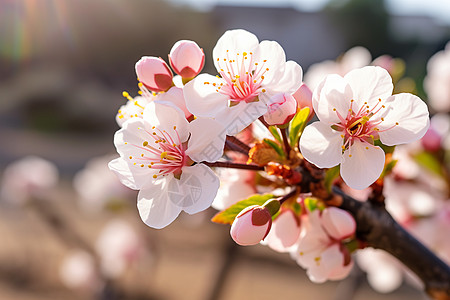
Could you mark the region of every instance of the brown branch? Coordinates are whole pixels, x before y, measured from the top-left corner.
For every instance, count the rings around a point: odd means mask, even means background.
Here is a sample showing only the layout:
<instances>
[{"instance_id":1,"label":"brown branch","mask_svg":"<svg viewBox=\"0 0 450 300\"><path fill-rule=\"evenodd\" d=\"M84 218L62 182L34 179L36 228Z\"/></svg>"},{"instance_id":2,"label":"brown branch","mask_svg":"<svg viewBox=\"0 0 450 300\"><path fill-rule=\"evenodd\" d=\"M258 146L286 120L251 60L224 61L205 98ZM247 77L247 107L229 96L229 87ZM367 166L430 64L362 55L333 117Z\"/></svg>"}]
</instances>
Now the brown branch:
<instances>
[{"instance_id":1,"label":"brown branch","mask_svg":"<svg viewBox=\"0 0 450 300\"><path fill-rule=\"evenodd\" d=\"M217 162L212 163L208 162L201 162L204 164L210 167L218 167L231 168L248 170L259 171L263 171L264 169L264 167L250 164L236 163L230 162L225 162L219 161Z\"/></svg>"},{"instance_id":2,"label":"brown branch","mask_svg":"<svg viewBox=\"0 0 450 300\"><path fill-rule=\"evenodd\" d=\"M355 219L357 224L357 238L367 243L367 245L376 248L383 249L398 259L421 279L425 286L425 290L433 299L442 300L446 300L450 299L450 267L416 239L394 220L390 214L385 210L383 206L370 202L361 202L356 200L342 192L339 188L333 186L333 192L341 196L342 200L340 208L344 209L351 213Z\"/></svg>"},{"instance_id":3,"label":"brown branch","mask_svg":"<svg viewBox=\"0 0 450 300\"><path fill-rule=\"evenodd\" d=\"M226 139L226 146L228 146L231 150L236 151L248 156L248 152L250 151L250 147L246 144L240 140L233 136L227 136Z\"/></svg>"}]
</instances>

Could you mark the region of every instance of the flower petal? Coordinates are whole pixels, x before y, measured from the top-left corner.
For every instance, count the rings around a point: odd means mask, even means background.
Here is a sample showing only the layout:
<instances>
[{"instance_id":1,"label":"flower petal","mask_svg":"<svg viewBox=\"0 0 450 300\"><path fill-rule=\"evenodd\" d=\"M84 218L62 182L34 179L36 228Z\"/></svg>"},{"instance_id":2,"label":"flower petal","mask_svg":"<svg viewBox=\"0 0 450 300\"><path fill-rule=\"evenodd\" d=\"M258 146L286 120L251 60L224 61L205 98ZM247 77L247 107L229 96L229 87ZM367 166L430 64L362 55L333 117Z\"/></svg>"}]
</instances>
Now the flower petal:
<instances>
[{"instance_id":1,"label":"flower petal","mask_svg":"<svg viewBox=\"0 0 450 300\"><path fill-rule=\"evenodd\" d=\"M266 104L262 101L248 103L242 102L234 106L225 109L215 116L215 120L221 123L225 127L227 135L235 135L251 124L253 122L259 118L259 117L267 112L267 108Z\"/></svg>"},{"instance_id":2,"label":"flower petal","mask_svg":"<svg viewBox=\"0 0 450 300\"><path fill-rule=\"evenodd\" d=\"M266 237L265 240L270 248L278 252L287 252L294 243L298 240L300 233L301 229L299 221L292 210L287 210L282 212L281 212L273 222L272 227L269 233Z\"/></svg>"},{"instance_id":3,"label":"flower petal","mask_svg":"<svg viewBox=\"0 0 450 300\"><path fill-rule=\"evenodd\" d=\"M234 57L236 53L252 52L258 47L259 43L258 38L253 34L245 30L241 29L231 30L225 32L219 39L216 45L213 50L213 57L215 66L217 70L220 70L217 59L221 60L225 59L229 57Z\"/></svg>"},{"instance_id":4,"label":"flower petal","mask_svg":"<svg viewBox=\"0 0 450 300\"><path fill-rule=\"evenodd\" d=\"M214 162L218 160L223 154L224 144L225 146L226 131L223 125L214 120L201 118L198 118L190 123L189 124L189 129L191 133L191 136L188 143L188 147L186 153L191 159L197 162L205 161Z\"/></svg>"},{"instance_id":5,"label":"flower petal","mask_svg":"<svg viewBox=\"0 0 450 300\"><path fill-rule=\"evenodd\" d=\"M344 152L340 170L341 176L349 187L360 190L369 186L378 179L382 172L384 167L385 155L384 151L380 147L371 145L357 140L349 149Z\"/></svg>"},{"instance_id":6,"label":"flower petal","mask_svg":"<svg viewBox=\"0 0 450 300\"><path fill-rule=\"evenodd\" d=\"M165 101L169 102L173 104L183 111L185 115L185 118L189 118L192 114L187 110L185 101L183 93L183 89L175 86L175 87L170 88L167 92L158 94L156 100L161 101Z\"/></svg>"},{"instance_id":7,"label":"flower petal","mask_svg":"<svg viewBox=\"0 0 450 300\"><path fill-rule=\"evenodd\" d=\"M386 102L386 112L384 116L384 121L378 126L380 130L379 135L382 143L390 146L407 143L420 139L427 132L430 123L427 105L417 96L407 93L401 93L389 97Z\"/></svg>"},{"instance_id":8,"label":"flower petal","mask_svg":"<svg viewBox=\"0 0 450 300\"><path fill-rule=\"evenodd\" d=\"M340 209L336 207L329 207L324 209L321 216L322 225L325 230L331 237L335 239L340 240L347 238L355 233L356 223L353 217L347 211Z\"/></svg>"},{"instance_id":9,"label":"flower petal","mask_svg":"<svg viewBox=\"0 0 450 300\"><path fill-rule=\"evenodd\" d=\"M307 275L312 282L318 283L322 283L329 279L331 274L338 268L344 268L344 257L342 253L339 248L339 244L333 244L325 249L315 260L316 263L309 267L307 271Z\"/></svg>"},{"instance_id":10,"label":"flower petal","mask_svg":"<svg viewBox=\"0 0 450 300\"><path fill-rule=\"evenodd\" d=\"M265 40L260 43L258 48L256 49L253 57L254 61L259 63L266 71L264 74L263 86L267 87L268 86L278 83L283 76L285 76L284 72L285 70L286 58L285 53L283 49L279 43L272 41Z\"/></svg>"},{"instance_id":11,"label":"flower petal","mask_svg":"<svg viewBox=\"0 0 450 300\"><path fill-rule=\"evenodd\" d=\"M184 112L173 104L169 102L163 102L153 101L146 106L144 110L144 120L148 122L152 126L156 126L160 131L165 131L172 137L177 136L177 134L182 142L186 141L189 135L188 126L189 122L186 120Z\"/></svg>"},{"instance_id":12,"label":"flower petal","mask_svg":"<svg viewBox=\"0 0 450 300\"><path fill-rule=\"evenodd\" d=\"M303 73L302 69L300 65L293 61L287 61L285 65L284 71L282 77L280 77L278 82L272 87L271 85L271 90L276 92L280 92L293 94L298 90L302 83L302 77Z\"/></svg>"},{"instance_id":13,"label":"flower petal","mask_svg":"<svg viewBox=\"0 0 450 300\"><path fill-rule=\"evenodd\" d=\"M150 227L159 229L165 227L174 221L181 211L181 208L170 200L167 191L167 187L170 181L177 180L172 176L166 178L169 180L161 180L147 188L143 189L139 192L137 206L140 216L143 222Z\"/></svg>"},{"instance_id":14,"label":"flower petal","mask_svg":"<svg viewBox=\"0 0 450 300\"><path fill-rule=\"evenodd\" d=\"M305 159L314 164L320 168L329 168L337 165L341 162L342 152L342 148L341 148L343 140L341 137L339 132L335 131L328 125L321 122L314 122L314 123L306 127L300 139L300 149Z\"/></svg>"},{"instance_id":15,"label":"flower petal","mask_svg":"<svg viewBox=\"0 0 450 300\"><path fill-rule=\"evenodd\" d=\"M144 187L153 181L152 172L146 169L130 165L124 158L120 157L109 162L108 166L110 170L114 172L121 182L121 183L130 188L136 190L140 189Z\"/></svg>"},{"instance_id":16,"label":"flower petal","mask_svg":"<svg viewBox=\"0 0 450 300\"><path fill-rule=\"evenodd\" d=\"M198 164L190 167L186 166L182 168L182 174L179 180L175 179L170 181L168 185L168 193L170 201L189 214L194 214L204 210L211 206L219 187L219 179L210 168L202 164Z\"/></svg>"},{"instance_id":17,"label":"flower petal","mask_svg":"<svg viewBox=\"0 0 450 300\"><path fill-rule=\"evenodd\" d=\"M393 87L392 79L388 72L384 68L373 66L368 66L361 68L352 70L343 77L349 84L353 92L353 98L359 109L365 102L371 107L375 106L378 103L379 99L385 100L392 95Z\"/></svg>"},{"instance_id":18,"label":"flower petal","mask_svg":"<svg viewBox=\"0 0 450 300\"><path fill-rule=\"evenodd\" d=\"M229 96L217 92L214 83L218 86L223 81L219 78L208 74L201 74L184 86L184 95L187 109L193 114L200 117L214 117L219 113L224 111L228 106Z\"/></svg>"},{"instance_id":19,"label":"flower petal","mask_svg":"<svg viewBox=\"0 0 450 300\"><path fill-rule=\"evenodd\" d=\"M314 91L313 100L314 109L320 121L332 124L341 122L337 114L338 113L344 118L345 118L350 107L351 99L353 99L353 94L352 89L344 78L336 74L331 74L326 77L323 82L320 83L318 88Z\"/></svg>"}]
</instances>

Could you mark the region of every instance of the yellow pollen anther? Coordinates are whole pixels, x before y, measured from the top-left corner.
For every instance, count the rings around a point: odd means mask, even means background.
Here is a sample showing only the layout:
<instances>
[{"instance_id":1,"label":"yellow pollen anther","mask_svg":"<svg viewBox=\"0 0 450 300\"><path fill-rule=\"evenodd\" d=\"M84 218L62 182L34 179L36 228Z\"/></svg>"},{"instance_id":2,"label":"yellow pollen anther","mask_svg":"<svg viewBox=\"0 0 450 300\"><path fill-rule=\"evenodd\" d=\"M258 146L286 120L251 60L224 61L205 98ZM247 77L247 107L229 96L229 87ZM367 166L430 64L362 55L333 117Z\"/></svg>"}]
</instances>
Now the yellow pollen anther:
<instances>
[{"instance_id":1,"label":"yellow pollen anther","mask_svg":"<svg viewBox=\"0 0 450 300\"><path fill-rule=\"evenodd\" d=\"M151 165L148 165L148 168L151 168Z\"/></svg>"},{"instance_id":2,"label":"yellow pollen anther","mask_svg":"<svg viewBox=\"0 0 450 300\"><path fill-rule=\"evenodd\" d=\"M141 154L141 157L144 157L144 154Z\"/></svg>"},{"instance_id":3,"label":"yellow pollen anther","mask_svg":"<svg viewBox=\"0 0 450 300\"><path fill-rule=\"evenodd\" d=\"M370 149L368 148L370 147L366 147L366 150Z\"/></svg>"},{"instance_id":4,"label":"yellow pollen anther","mask_svg":"<svg viewBox=\"0 0 450 300\"><path fill-rule=\"evenodd\" d=\"M144 167L144 164L141 164L141 167Z\"/></svg>"},{"instance_id":5,"label":"yellow pollen anther","mask_svg":"<svg viewBox=\"0 0 450 300\"><path fill-rule=\"evenodd\" d=\"M128 98L129 97L129 93L125 91L122 92L123 97Z\"/></svg>"},{"instance_id":6,"label":"yellow pollen anther","mask_svg":"<svg viewBox=\"0 0 450 300\"><path fill-rule=\"evenodd\" d=\"M352 156L350 153L349 157L351 158Z\"/></svg>"},{"instance_id":7,"label":"yellow pollen anther","mask_svg":"<svg viewBox=\"0 0 450 300\"><path fill-rule=\"evenodd\" d=\"M129 159L132 159L132 156L129 156Z\"/></svg>"},{"instance_id":8,"label":"yellow pollen anther","mask_svg":"<svg viewBox=\"0 0 450 300\"><path fill-rule=\"evenodd\" d=\"M173 126L173 129L176 130L176 126Z\"/></svg>"},{"instance_id":9,"label":"yellow pollen anther","mask_svg":"<svg viewBox=\"0 0 450 300\"><path fill-rule=\"evenodd\" d=\"M163 159L167 157L168 155L168 153L166 152L162 152L161 155L161 159Z\"/></svg>"},{"instance_id":10,"label":"yellow pollen anther","mask_svg":"<svg viewBox=\"0 0 450 300\"><path fill-rule=\"evenodd\" d=\"M381 121L384 121L384 118L381 118Z\"/></svg>"},{"instance_id":11,"label":"yellow pollen anther","mask_svg":"<svg viewBox=\"0 0 450 300\"><path fill-rule=\"evenodd\" d=\"M333 111L336 111L336 108L333 108Z\"/></svg>"},{"instance_id":12,"label":"yellow pollen anther","mask_svg":"<svg viewBox=\"0 0 450 300\"><path fill-rule=\"evenodd\" d=\"M243 56L246 56L247 54L247 52L243 52Z\"/></svg>"},{"instance_id":13,"label":"yellow pollen anther","mask_svg":"<svg viewBox=\"0 0 450 300\"><path fill-rule=\"evenodd\" d=\"M266 92L266 90L264 89L262 89L262 92Z\"/></svg>"},{"instance_id":14,"label":"yellow pollen anther","mask_svg":"<svg viewBox=\"0 0 450 300\"><path fill-rule=\"evenodd\" d=\"M397 123L396 121L395 125L399 125L398 121Z\"/></svg>"},{"instance_id":15,"label":"yellow pollen anther","mask_svg":"<svg viewBox=\"0 0 450 300\"><path fill-rule=\"evenodd\" d=\"M156 180L157 176L156 174L152 176L154 177L152 178L155 178Z\"/></svg>"}]
</instances>

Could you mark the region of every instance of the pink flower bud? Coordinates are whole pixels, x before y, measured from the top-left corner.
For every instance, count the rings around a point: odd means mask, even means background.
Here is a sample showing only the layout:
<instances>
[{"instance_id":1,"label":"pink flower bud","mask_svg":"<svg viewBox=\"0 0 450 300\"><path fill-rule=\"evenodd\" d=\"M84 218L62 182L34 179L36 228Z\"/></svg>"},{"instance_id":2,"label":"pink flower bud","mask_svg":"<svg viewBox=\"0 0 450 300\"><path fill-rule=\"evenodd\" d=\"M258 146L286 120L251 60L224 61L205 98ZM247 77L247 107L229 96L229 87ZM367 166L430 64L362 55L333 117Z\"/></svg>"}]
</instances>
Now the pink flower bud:
<instances>
[{"instance_id":1,"label":"pink flower bud","mask_svg":"<svg viewBox=\"0 0 450 300\"><path fill-rule=\"evenodd\" d=\"M160 58L144 56L135 64L136 73L140 82L141 82L150 90L156 92L167 91L173 84L173 75L171 71L165 61Z\"/></svg>"},{"instance_id":2,"label":"pink flower bud","mask_svg":"<svg viewBox=\"0 0 450 300\"><path fill-rule=\"evenodd\" d=\"M282 125L287 123L294 117L297 110L297 103L295 99L292 95L285 93L279 93L272 98L271 102L268 106L268 112L264 116L264 120L270 125Z\"/></svg>"},{"instance_id":3,"label":"pink flower bud","mask_svg":"<svg viewBox=\"0 0 450 300\"><path fill-rule=\"evenodd\" d=\"M334 207L329 207L322 211L321 219L322 225L325 230L331 237L335 239L340 240L344 239L353 235L356 229L356 223L353 217L347 211Z\"/></svg>"},{"instance_id":4,"label":"pink flower bud","mask_svg":"<svg viewBox=\"0 0 450 300\"><path fill-rule=\"evenodd\" d=\"M434 152L438 151L441 147L441 143L442 139L438 132L431 127L430 127L424 136L421 140L422 145L426 151Z\"/></svg>"},{"instance_id":5,"label":"pink flower bud","mask_svg":"<svg viewBox=\"0 0 450 300\"><path fill-rule=\"evenodd\" d=\"M202 50L195 42L187 40L181 40L176 42L172 48L169 55L169 62L175 72L184 78L192 78L199 74L203 67L204 66L205 58L204 54Z\"/></svg>"},{"instance_id":6,"label":"pink flower bud","mask_svg":"<svg viewBox=\"0 0 450 300\"><path fill-rule=\"evenodd\" d=\"M309 117L312 117L313 112L312 97L312 92L310 88L304 83L303 83L293 95L297 102L298 109L301 109L305 107L309 107L310 109Z\"/></svg>"},{"instance_id":7,"label":"pink flower bud","mask_svg":"<svg viewBox=\"0 0 450 300\"><path fill-rule=\"evenodd\" d=\"M237 244L245 246L248 245L253 245L257 244L266 237L270 230L272 223L272 218L270 213L268 209L262 206L254 205L246 208L239 213L236 217L231 227L230 233L233 239Z\"/></svg>"}]
</instances>

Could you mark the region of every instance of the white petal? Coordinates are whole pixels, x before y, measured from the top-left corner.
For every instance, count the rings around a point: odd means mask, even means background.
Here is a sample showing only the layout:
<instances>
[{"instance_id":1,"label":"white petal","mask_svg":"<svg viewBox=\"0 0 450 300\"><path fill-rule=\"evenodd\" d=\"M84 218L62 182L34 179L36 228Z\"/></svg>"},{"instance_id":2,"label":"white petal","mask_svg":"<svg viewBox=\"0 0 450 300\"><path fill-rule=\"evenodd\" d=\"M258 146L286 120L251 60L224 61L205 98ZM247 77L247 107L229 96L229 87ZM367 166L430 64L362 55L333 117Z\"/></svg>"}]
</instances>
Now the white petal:
<instances>
[{"instance_id":1,"label":"white petal","mask_svg":"<svg viewBox=\"0 0 450 300\"><path fill-rule=\"evenodd\" d=\"M401 93L389 97L386 102L386 109L387 111L384 116L384 121L378 126L381 131L379 134L381 142L389 146L407 143L420 139L426 132L429 126L429 115L427 105L417 96L407 93Z\"/></svg>"},{"instance_id":2,"label":"white petal","mask_svg":"<svg viewBox=\"0 0 450 300\"><path fill-rule=\"evenodd\" d=\"M321 217L322 225L326 232L332 237L337 240L341 240L350 236L355 233L356 223L354 219L351 214L344 210L340 209L336 207L329 207L324 209Z\"/></svg>"},{"instance_id":3,"label":"white petal","mask_svg":"<svg viewBox=\"0 0 450 300\"><path fill-rule=\"evenodd\" d=\"M285 69L286 59L285 53L283 49L277 42L273 41L269 41L265 40L260 43L254 54L254 61L259 63L259 64L268 71L264 75L263 86L269 86L274 83L276 84L284 74Z\"/></svg>"},{"instance_id":4,"label":"white petal","mask_svg":"<svg viewBox=\"0 0 450 300\"><path fill-rule=\"evenodd\" d=\"M265 239L270 248L278 252L284 252L288 251L291 246L298 240L300 234L301 228L299 222L294 214L291 210L287 210L283 212L273 221L271 230Z\"/></svg>"},{"instance_id":5,"label":"white petal","mask_svg":"<svg viewBox=\"0 0 450 300\"><path fill-rule=\"evenodd\" d=\"M198 118L190 123L189 122L189 127L191 134L188 144L188 147L186 153L191 159L197 162L205 161L214 162L218 160L223 154L226 136L226 131L223 125L214 120L201 118Z\"/></svg>"},{"instance_id":6,"label":"white petal","mask_svg":"<svg viewBox=\"0 0 450 300\"><path fill-rule=\"evenodd\" d=\"M307 274L311 281L316 283L320 283L324 282L329 279L330 276L336 268L344 267L344 258L342 252L341 253L339 247L338 243L328 247L318 256L316 263L309 267L307 271Z\"/></svg>"},{"instance_id":7,"label":"white petal","mask_svg":"<svg viewBox=\"0 0 450 300\"><path fill-rule=\"evenodd\" d=\"M151 126L155 126L161 131L165 130L172 138L176 137L175 140L178 140L178 135L182 143L183 142L186 141L189 135L188 126L189 122L186 120L184 112L173 104L168 102L163 102L153 101L146 106L144 112L144 118ZM176 132L174 131L176 127Z\"/></svg>"},{"instance_id":8,"label":"white petal","mask_svg":"<svg viewBox=\"0 0 450 300\"><path fill-rule=\"evenodd\" d=\"M158 94L156 100L161 101L166 101L172 103L184 112L186 118L189 118L192 114L187 110L185 101L183 93L183 89L175 86L175 87L170 88L167 92Z\"/></svg>"},{"instance_id":9,"label":"white petal","mask_svg":"<svg viewBox=\"0 0 450 300\"><path fill-rule=\"evenodd\" d=\"M121 182L121 183L130 188L136 190L140 189L153 181L152 173L147 170L146 169L134 166L128 164L124 158L118 158L109 162L108 166L117 176Z\"/></svg>"},{"instance_id":10,"label":"white petal","mask_svg":"<svg viewBox=\"0 0 450 300\"><path fill-rule=\"evenodd\" d=\"M288 61L285 65L284 71L282 77L279 78L278 82L270 87L271 91L280 92L288 93L292 94L298 90L302 83L302 77L303 73L302 69L300 65L293 61Z\"/></svg>"},{"instance_id":11,"label":"white petal","mask_svg":"<svg viewBox=\"0 0 450 300\"><path fill-rule=\"evenodd\" d=\"M216 45L213 50L213 57L215 66L218 71L220 68L217 64L217 59L223 59L229 57L233 57L237 53L252 52L258 47L259 43L258 38L253 34L245 30L241 29L231 30L225 32L219 39Z\"/></svg>"},{"instance_id":12,"label":"white petal","mask_svg":"<svg viewBox=\"0 0 450 300\"><path fill-rule=\"evenodd\" d=\"M360 190L366 188L378 179L382 172L384 167L385 155L384 151L380 147L376 147L356 140L353 145L349 149L344 152L340 172L341 176L349 187Z\"/></svg>"},{"instance_id":13,"label":"white petal","mask_svg":"<svg viewBox=\"0 0 450 300\"><path fill-rule=\"evenodd\" d=\"M141 153L141 151L132 145L137 145L141 146L144 141L148 141L150 137L146 131L146 130L150 130L150 125L140 118L136 118L128 120L124 123L122 128L115 133L114 138L114 142L117 152L122 156L128 157L130 155L135 156L138 152Z\"/></svg>"},{"instance_id":14,"label":"white petal","mask_svg":"<svg viewBox=\"0 0 450 300\"><path fill-rule=\"evenodd\" d=\"M181 211L181 208L169 200L167 187L171 180L178 180L173 177L165 177L169 180L161 180L145 189L143 189L139 192L137 206L142 221L148 226L159 229L165 227L174 221Z\"/></svg>"},{"instance_id":15,"label":"white petal","mask_svg":"<svg viewBox=\"0 0 450 300\"><path fill-rule=\"evenodd\" d=\"M261 116L267 112L267 107L265 103L261 101L247 103L241 102L237 105L230 107L228 107L218 114L216 115L215 120L221 123L225 128L228 135L235 135L241 131Z\"/></svg>"},{"instance_id":16,"label":"white petal","mask_svg":"<svg viewBox=\"0 0 450 300\"><path fill-rule=\"evenodd\" d=\"M323 80L326 82L318 84L320 88L315 90L314 94L320 91L320 95L314 95L313 97L315 104L314 109L320 121L332 124L340 122L340 120L337 115L338 112L344 119L348 112L353 95L352 89L345 79L338 75L333 74L328 76Z\"/></svg>"},{"instance_id":17,"label":"white petal","mask_svg":"<svg viewBox=\"0 0 450 300\"><path fill-rule=\"evenodd\" d=\"M202 164L198 164L190 167L183 167L180 180L174 179L168 183L168 193L170 201L189 214L194 214L204 210L211 206L219 187L219 179L210 168Z\"/></svg>"},{"instance_id":18,"label":"white petal","mask_svg":"<svg viewBox=\"0 0 450 300\"><path fill-rule=\"evenodd\" d=\"M335 131L328 125L321 122L314 122L314 123L306 127L300 139L300 149L305 159L314 164L320 168L329 168L338 165L341 161L343 140L341 137L339 132Z\"/></svg>"},{"instance_id":19,"label":"white petal","mask_svg":"<svg viewBox=\"0 0 450 300\"><path fill-rule=\"evenodd\" d=\"M200 74L186 85L183 90L187 108L194 115L201 117L214 117L228 107L229 96L220 93L216 91L216 87L212 85L215 83L217 87L222 81L222 79L216 77L208 74Z\"/></svg>"},{"instance_id":20,"label":"white petal","mask_svg":"<svg viewBox=\"0 0 450 300\"><path fill-rule=\"evenodd\" d=\"M353 92L353 98L358 105L357 110L366 101L371 108L381 99L383 100L392 95L393 87L392 79L388 72L384 68L373 66L368 66L363 68L352 70L343 77L349 84Z\"/></svg>"}]
</instances>

